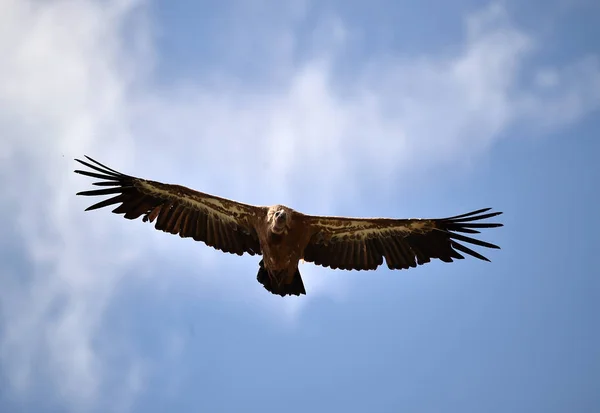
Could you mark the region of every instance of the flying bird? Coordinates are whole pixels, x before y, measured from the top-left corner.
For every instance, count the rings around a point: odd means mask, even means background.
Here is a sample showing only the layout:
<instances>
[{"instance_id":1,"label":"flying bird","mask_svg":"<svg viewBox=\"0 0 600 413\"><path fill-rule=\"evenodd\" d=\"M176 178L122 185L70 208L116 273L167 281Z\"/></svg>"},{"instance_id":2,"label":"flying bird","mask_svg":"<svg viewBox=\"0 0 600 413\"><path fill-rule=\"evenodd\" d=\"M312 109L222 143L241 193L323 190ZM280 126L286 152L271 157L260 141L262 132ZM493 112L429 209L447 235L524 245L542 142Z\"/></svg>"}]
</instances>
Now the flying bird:
<instances>
[{"instance_id":1,"label":"flying bird","mask_svg":"<svg viewBox=\"0 0 600 413\"><path fill-rule=\"evenodd\" d=\"M256 279L267 291L282 296L307 294L297 265L302 260L333 269L352 270L376 270L385 261L389 269L410 269L437 259L446 262L464 258L463 254L487 261L488 259L460 242L488 248L500 249L496 245L464 235L479 233L478 229L500 227L502 223L476 222L502 214L487 208L446 218L422 219L361 218L307 215L283 205L255 206L197 191L180 185L168 184L127 175L106 166L85 155L88 161L74 159L91 170L74 170L75 173L102 180L92 184L105 188L78 192L77 195L90 196L114 195L90 206L85 211L120 204L112 212L131 220L141 217L143 222L155 222L155 229L183 237L188 237L221 251L239 255L262 255Z\"/></svg>"}]
</instances>

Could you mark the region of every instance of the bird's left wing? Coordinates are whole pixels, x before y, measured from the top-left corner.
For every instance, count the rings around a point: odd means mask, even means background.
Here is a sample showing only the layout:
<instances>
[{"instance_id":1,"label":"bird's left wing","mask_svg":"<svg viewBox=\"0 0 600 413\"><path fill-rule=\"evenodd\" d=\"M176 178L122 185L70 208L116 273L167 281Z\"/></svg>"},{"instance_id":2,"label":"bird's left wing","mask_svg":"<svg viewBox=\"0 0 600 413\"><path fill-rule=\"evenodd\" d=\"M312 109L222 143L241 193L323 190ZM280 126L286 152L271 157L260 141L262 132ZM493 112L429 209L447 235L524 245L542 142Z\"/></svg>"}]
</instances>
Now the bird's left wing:
<instances>
[{"instance_id":1,"label":"bird's left wing","mask_svg":"<svg viewBox=\"0 0 600 413\"><path fill-rule=\"evenodd\" d=\"M260 246L254 223L262 215L266 214L266 208L241 203L200 192L183 186L162 183L123 174L100 163L87 156L88 162L77 159L75 160L91 169L90 171L77 170L73 172L103 180L92 184L108 188L80 192L76 195L92 196L114 195L87 208L86 211L117 204L121 204L111 212L118 214L124 214L125 218L132 220L143 216L142 221L151 223L156 220L155 228L168 233L177 234L181 237L190 237L197 241L201 241L214 248L226 252L241 255L245 252L251 255L261 254Z\"/></svg>"},{"instance_id":2,"label":"bird's left wing","mask_svg":"<svg viewBox=\"0 0 600 413\"><path fill-rule=\"evenodd\" d=\"M451 262L455 259L464 259L463 253L487 261L487 258L459 242L469 243L483 247L499 249L496 245L460 234L463 233L474 234L479 233L478 229L504 226L500 223L474 222L499 215L502 212L488 212L491 208L487 208L452 217L437 219L398 219L376 218L357 218L316 216L306 215L304 220L311 230L312 236L304 252L303 260L334 269L357 270L374 270L385 261L389 269L406 269L427 263L436 258L446 262Z\"/></svg>"}]
</instances>

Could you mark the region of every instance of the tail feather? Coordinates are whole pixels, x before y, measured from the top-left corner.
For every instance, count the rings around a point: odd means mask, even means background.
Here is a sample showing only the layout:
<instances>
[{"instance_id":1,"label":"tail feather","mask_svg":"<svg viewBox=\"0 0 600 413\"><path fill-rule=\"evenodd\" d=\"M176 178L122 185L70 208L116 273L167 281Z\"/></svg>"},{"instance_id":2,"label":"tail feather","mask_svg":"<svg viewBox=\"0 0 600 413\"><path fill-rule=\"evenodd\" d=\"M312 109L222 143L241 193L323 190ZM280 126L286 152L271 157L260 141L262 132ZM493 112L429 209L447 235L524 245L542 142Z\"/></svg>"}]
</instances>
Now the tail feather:
<instances>
[{"instance_id":1,"label":"tail feather","mask_svg":"<svg viewBox=\"0 0 600 413\"><path fill-rule=\"evenodd\" d=\"M299 270L298 268L290 285L282 283L281 285L274 284L269 276L267 269L266 270L262 259L259 263L259 268L257 276L257 281L263 285L266 290L274 294L284 297L287 295L295 295L299 296L306 293Z\"/></svg>"}]
</instances>

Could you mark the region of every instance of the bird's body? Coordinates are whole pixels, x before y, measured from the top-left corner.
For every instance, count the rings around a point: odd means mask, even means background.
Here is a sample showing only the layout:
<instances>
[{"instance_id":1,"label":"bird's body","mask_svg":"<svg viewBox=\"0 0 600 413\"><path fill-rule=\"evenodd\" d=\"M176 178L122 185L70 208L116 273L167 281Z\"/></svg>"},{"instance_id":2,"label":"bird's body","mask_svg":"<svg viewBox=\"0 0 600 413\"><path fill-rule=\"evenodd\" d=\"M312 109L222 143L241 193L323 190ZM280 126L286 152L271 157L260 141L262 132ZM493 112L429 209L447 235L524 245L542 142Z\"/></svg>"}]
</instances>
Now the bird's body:
<instances>
[{"instance_id":1,"label":"bird's body","mask_svg":"<svg viewBox=\"0 0 600 413\"><path fill-rule=\"evenodd\" d=\"M113 211L129 219L141 218L145 222L156 222L154 228L183 237L191 237L221 251L236 254L262 255L256 279L269 291L282 296L306 294L298 266L300 259L334 269L357 270L374 270L385 261L389 269L406 269L429 262L433 257L446 262L464 258L460 252L488 261L485 257L458 242L462 241L489 248L500 248L495 245L466 236L459 233L478 233L477 228L499 227L503 224L472 222L502 214L498 212L487 213L488 208L448 218L438 219L355 218L307 215L282 205L267 207L249 205L193 190L182 186L161 183L122 174L87 157L92 163L76 160L96 172L76 170L75 172L104 180L93 184L108 188L81 192L77 195L115 195L89 207L87 211L120 203Z\"/></svg>"}]
</instances>

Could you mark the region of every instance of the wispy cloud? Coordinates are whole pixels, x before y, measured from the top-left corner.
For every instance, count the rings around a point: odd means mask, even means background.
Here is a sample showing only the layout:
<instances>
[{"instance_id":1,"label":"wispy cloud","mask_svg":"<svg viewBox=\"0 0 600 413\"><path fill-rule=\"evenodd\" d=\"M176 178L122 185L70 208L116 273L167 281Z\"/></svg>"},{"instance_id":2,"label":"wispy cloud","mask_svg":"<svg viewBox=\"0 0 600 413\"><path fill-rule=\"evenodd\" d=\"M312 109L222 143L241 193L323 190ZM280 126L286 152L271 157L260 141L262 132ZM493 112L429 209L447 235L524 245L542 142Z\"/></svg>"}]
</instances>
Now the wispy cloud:
<instances>
[{"instance_id":1,"label":"wispy cloud","mask_svg":"<svg viewBox=\"0 0 600 413\"><path fill-rule=\"evenodd\" d=\"M597 56L584 56L576 62L535 67L536 38L514 26L502 7L493 5L466 18L464 43L443 56L427 55L413 59L374 55L354 64L352 72L339 81L335 62L341 51L351 47L352 28L333 16L318 26L319 42L313 42L305 58L297 62L291 51L299 38L310 38L314 33L277 26L272 32L281 31L281 43L271 60L278 87L263 82L259 86L227 77L190 79L157 85L151 70L162 54L152 46L152 29L145 4L128 1L61 1L46 2L5 0L0 22L0 127L4 135L0 143L0 181L5 191L1 204L3 229L20 238L16 248L23 257L1 269L0 309L2 333L0 360L14 394L28 396L41 384L59 391L58 402L79 410L99 407L99 397L110 392L126 409L142 386L149 366L128 349L126 342L97 340L106 327L102 320L124 278L145 276L158 283L177 283L177 275L166 280L151 270L158 250L163 261L185 256L193 268L214 269L221 265L241 265L247 279L238 283L203 276L197 281L210 291L227 291L231 300L252 294L252 300L264 307L284 306L293 315L306 300L276 301L255 284L256 260L244 259L229 264L230 258L208 248L151 230L146 224L128 222L109 213L82 213L88 202L73 195L90 183L72 173L74 158L86 153L124 172L183 185L256 204L284 203L310 213L359 214L341 203L354 200L365 187L405 173L418 180L416 173L450 166L490 149L507 129L520 124L535 130L549 130L574 122L600 104L600 68ZM343 294L343 276L307 265L301 266L310 297ZM291 15L300 17L305 9L296 3ZM122 354L126 362L112 363L114 353Z\"/></svg>"}]
</instances>

